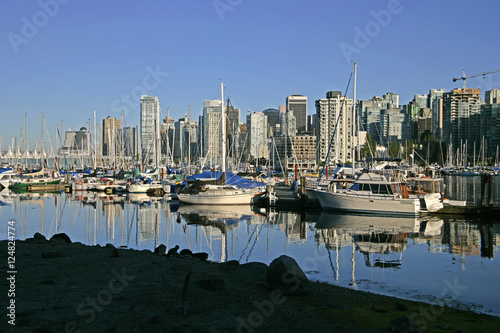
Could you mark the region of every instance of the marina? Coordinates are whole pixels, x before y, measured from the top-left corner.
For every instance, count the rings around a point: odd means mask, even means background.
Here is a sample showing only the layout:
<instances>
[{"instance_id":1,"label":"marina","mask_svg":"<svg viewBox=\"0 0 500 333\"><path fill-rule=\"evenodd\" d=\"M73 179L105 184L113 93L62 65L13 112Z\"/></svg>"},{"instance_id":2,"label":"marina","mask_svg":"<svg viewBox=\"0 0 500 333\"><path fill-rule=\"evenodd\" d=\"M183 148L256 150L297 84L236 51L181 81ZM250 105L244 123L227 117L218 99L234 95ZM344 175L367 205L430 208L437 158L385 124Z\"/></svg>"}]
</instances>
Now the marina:
<instances>
[{"instance_id":1,"label":"marina","mask_svg":"<svg viewBox=\"0 0 500 333\"><path fill-rule=\"evenodd\" d=\"M315 209L298 211L276 210L247 205L239 206L212 206L184 205L165 196L151 196L144 193L114 194L93 191L20 193L5 190L0 193L0 215L3 221L16 221L18 239L31 238L37 231L48 238L57 233L66 233L73 242L103 246L109 243L117 247L152 251L161 244L170 249L177 245L182 249L207 253L210 261L221 262L237 260L241 263L260 262L268 264L282 253L294 258L310 279L350 288L480 312L499 316L497 279L500 273L499 251L500 225L494 218L487 219L471 216L447 216L403 217L347 214L327 212ZM469 178L458 186L456 178L446 178L447 187L455 186L464 189L461 194L468 202L477 203L475 188L481 183ZM461 287L452 292L449 284ZM7 236L3 230L0 237L5 240Z\"/></svg>"}]
</instances>

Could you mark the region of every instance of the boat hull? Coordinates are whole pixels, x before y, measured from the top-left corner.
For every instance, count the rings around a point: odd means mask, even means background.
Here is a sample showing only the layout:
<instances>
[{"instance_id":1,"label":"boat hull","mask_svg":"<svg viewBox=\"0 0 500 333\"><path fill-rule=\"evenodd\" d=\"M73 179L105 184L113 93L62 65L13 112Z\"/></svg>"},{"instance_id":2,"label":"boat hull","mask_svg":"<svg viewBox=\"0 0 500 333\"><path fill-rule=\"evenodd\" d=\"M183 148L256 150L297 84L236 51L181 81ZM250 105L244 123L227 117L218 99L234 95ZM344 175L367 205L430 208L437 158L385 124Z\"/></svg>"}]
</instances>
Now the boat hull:
<instances>
[{"instance_id":1,"label":"boat hull","mask_svg":"<svg viewBox=\"0 0 500 333\"><path fill-rule=\"evenodd\" d=\"M316 191L316 195L323 209L330 210L352 212L367 214L383 214L390 215L413 216L418 216L420 213L420 203L419 199L399 199L393 196L387 195L388 196L363 195L349 194L347 191L343 193L341 192L334 193L327 191Z\"/></svg>"},{"instance_id":2,"label":"boat hull","mask_svg":"<svg viewBox=\"0 0 500 333\"><path fill-rule=\"evenodd\" d=\"M196 194L177 193L178 200L182 203L188 204L205 205L250 205L252 202L252 198L258 193L250 191L236 191L221 193L219 193L223 191L209 191Z\"/></svg>"}]
</instances>

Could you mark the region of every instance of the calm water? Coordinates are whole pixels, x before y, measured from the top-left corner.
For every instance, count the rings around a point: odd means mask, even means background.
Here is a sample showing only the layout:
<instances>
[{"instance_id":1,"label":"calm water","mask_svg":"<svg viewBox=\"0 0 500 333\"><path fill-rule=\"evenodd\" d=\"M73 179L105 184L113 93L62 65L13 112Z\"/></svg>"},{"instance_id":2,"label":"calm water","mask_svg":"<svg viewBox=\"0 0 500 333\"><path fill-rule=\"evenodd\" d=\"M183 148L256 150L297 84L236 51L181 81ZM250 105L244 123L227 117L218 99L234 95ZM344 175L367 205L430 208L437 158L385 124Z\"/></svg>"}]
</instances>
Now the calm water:
<instances>
[{"instance_id":1,"label":"calm water","mask_svg":"<svg viewBox=\"0 0 500 333\"><path fill-rule=\"evenodd\" d=\"M0 195L0 221L15 221L17 239L31 238L36 231L49 238L56 233L66 232L72 240L92 245L109 243L130 248L152 250L161 243L170 248L178 245L196 252L207 252L211 261L237 260L243 263L255 261L268 263L283 254L293 257L311 279L347 287L489 313L500 316L500 289L497 284L500 274L499 250L500 236L500 220L480 222L474 219L404 218L349 215L325 213L305 214L278 212L253 211L250 207L216 207L172 205L164 199L150 198L144 195L108 196L99 193L47 194L11 194L5 190ZM4 227L0 231L0 239L7 239L7 224L3 222ZM463 179L469 195L471 183L475 177Z\"/></svg>"}]
</instances>

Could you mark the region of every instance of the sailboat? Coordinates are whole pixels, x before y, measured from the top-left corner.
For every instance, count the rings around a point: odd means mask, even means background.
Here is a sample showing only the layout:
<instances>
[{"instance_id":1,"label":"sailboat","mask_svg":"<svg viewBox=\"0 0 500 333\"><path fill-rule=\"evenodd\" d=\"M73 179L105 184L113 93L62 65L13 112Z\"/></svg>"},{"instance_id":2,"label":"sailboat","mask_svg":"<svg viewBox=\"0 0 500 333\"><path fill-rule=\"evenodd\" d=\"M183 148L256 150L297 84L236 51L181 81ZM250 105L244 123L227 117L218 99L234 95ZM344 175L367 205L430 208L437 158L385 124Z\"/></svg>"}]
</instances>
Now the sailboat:
<instances>
[{"instance_id":1,"label":"sailboat","mask_svg":"<svg viewBox=\"0 0 500 333\"><path fill-rule=\"evenodd\" d=\"M216 178L209 181L202 181L209 176L202 174L192 177L196 179L192 183L184 188L181 192L177 193L177 197L181 203L189 204L210 205L250 205L254 196L261 194L265 191L264 184L256 182L248 183L244 186L236 182L228 183L228 178L234 179L239 176L226 172L226 129L224 100L223 87L223 83L221 83L221 94L222 100L221 109L221 122L222 142L221 157L222 172L216 175Z\"/></svg>"}]
</instances>

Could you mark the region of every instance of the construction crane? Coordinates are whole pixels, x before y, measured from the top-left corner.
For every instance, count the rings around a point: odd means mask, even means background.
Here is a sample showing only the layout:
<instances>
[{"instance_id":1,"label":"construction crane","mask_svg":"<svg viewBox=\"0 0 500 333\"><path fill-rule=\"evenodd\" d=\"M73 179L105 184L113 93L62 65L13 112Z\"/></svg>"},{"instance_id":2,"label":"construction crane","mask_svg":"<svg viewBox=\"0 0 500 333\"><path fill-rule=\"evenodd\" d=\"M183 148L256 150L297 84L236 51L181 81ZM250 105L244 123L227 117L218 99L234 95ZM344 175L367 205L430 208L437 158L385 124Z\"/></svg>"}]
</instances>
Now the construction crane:
<instances>
[{"instance_id":1,"label":"construction crane","mask_svg":"<svg viewBox=\"0 0 500 333\"><path fill-rule=\"evenodd\" d=\"M493 73L500 72L500 70L495 70L477 74L466 76L465 77L465 72L463 69L462 74L463 72L463 76L459 78L453 78L453 82L455 82L459 80L463 80L463 88L465 92L466 84L466 79L474 77L482 76Z\"/></svg>"}]
</instances>

